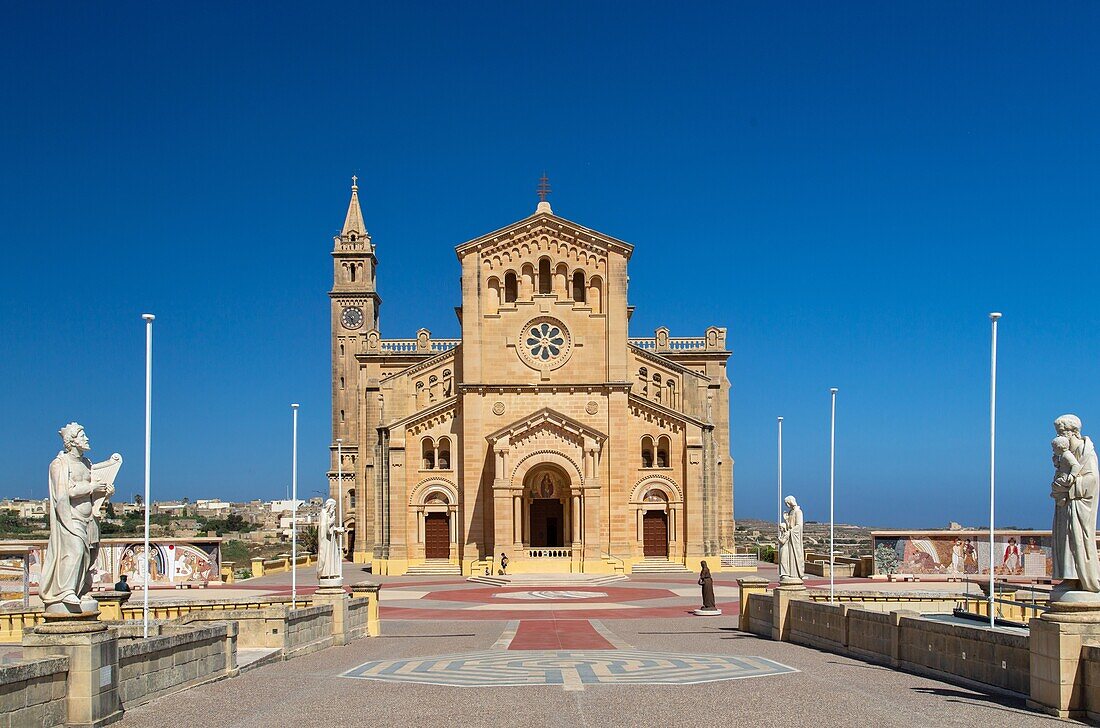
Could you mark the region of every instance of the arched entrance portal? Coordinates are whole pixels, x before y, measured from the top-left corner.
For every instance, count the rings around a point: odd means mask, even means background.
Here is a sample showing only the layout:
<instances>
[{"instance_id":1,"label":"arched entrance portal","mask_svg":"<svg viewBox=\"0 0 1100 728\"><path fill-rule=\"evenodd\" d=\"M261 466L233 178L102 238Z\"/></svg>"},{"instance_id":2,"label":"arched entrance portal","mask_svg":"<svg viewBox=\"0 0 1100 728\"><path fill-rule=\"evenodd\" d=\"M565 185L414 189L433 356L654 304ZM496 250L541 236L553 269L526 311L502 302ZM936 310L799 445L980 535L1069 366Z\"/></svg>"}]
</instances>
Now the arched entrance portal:
<instances>
[{"instance_id":1,"label":"arched entrance portal","mask_svg":"<svg viewBox=\"0 0 1100 728\"><path fill-rule=\"evenodd\" d=\"M429 512L424 515L425 559L448 559L450 555L450 535L449 514L445 512Z\"/></svg>"},{"instance_id":2,"label":"arched entrance portal","mask_svg":"<svg viewBox=\"0 0 1100 728\"><path fill-rule=\"evenodd\" d=\"M546 464L532 470L525 479L524 496L526 515L526 545L532 549L558 549L570 546L569 500L570 496L570 486L566 474L554 465Z\"/></svg>"},{"instance_id":3,"label":"arched entrance portal","mask_svg":"<svg viewBox=\"0 0 1100 728\"><path fill-rule=\"evenodd\" d=\"M645 557L653 557L668 558L668 517L666 512L652 510L644 512L643 521L643 548Z\"/></svg>"}]
</instances>

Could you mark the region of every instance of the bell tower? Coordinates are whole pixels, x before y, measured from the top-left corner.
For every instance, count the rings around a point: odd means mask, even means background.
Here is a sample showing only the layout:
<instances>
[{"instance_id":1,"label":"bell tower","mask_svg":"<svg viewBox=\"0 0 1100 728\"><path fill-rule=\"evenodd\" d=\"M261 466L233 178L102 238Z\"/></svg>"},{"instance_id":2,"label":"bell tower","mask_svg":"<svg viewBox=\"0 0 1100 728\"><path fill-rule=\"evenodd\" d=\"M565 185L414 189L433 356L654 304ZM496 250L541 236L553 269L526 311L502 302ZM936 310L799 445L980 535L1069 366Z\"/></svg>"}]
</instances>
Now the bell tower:
<instances>
[{"instance_id":1,"label":"bell tower","mask_svg":"<svg viewBox=\"0 0 1100 728\"><path fill-rule=\"evenodd\" d=\"M340 502L344 526L354 521L355 540L361 544L369 537L365 509L367 500L362 473L363 451L371 446L361 435L360 414L364 396L356 355L369 332L378 332L380 299L376 291L376 259L374 246L365 226L358 196L357 177L353 176L350 199L342 230L333 240L333 287L329 293L330 303L332 358L332 439L329 477L330 495ZM337 461L339 449L343 455L342 468ZM341 469L343 483L338 482Z\"/></svg>"}]
</instances>

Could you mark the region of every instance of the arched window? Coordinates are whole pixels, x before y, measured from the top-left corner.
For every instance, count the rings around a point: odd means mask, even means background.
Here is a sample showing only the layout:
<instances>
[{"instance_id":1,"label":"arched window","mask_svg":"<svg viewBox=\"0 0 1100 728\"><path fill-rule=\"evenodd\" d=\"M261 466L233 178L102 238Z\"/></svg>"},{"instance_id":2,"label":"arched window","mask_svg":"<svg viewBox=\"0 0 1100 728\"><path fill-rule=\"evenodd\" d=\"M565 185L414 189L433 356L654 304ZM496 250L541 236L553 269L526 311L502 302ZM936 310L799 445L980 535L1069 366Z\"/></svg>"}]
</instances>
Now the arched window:
<instances>
[{"instance_id":1,"label":"arched window","mask_svg":"<svg viewBox=\"0 0 1100 728\"><path fill-rule=\"evenodd\" d=\"M344 356L345 351L344 346L343 344L340 344L339 349L339 353L341 357Z\"/></svg>"},{"instance_id":2,"label":"arched window","mask_svg":"<svg viewBox=\"0 0 1100 728\"><path fill-rule=\"evenodd\" d=\"M451 371L448 369L443 370L443 397L450 397L453 390L453 379Z\"/></svg>"},{"instance_id":3,"label":"arched window","mask_svg":"<svg viewBox=\"0 0 1100 728\"><path fill-rule=\"evenodd\" d=\"M435 468L435 449L433 440L429 437L422 438L422 470L430 470Z\"/></svg>"},{"instance_id":4,"label":"arched window","mask_svg":"<svg viewBox=\"0 0 1100 728\"><path fill-rule=\"evenodd\" d=\"M436 391L438 388L438 377L434 375L429 377L428 386L428 401L431 402L436 400L437 395Z\"/></svg>"},{"instance_id":5,"label":"arched window","mask_svg":"<svg viewBox=\"0 0 1100 728\"><path fill-rule=\"evenodd\" d=\"M586 301L586 295L585 276L583 270L578 270L573 273L572 280L572 297L575 302L582 303Z\"/></svg>"},{"instance_id":6,"label":"arched window","mask_svg":"<svg viewBox=\"0 0 1100 728\"><path fill-rule=\"evenodd\" d=\"M535 276L534 267L529 263L522 265L520 276L520 298L525 301L530 300L534 293L534 284Z\"/></svg>"},{"instance_id":7,"label":"arched window","mask_svg":"<svg viewBox=\"0 0 1100 728\"><path fill-rule=\"evenodd\" d=\"M653 392L655 401L660 403L662 399L662 379L660 373L653 373Z\"/></svg>"},{"instance_id":8,"label":"arched window","mask_svg":"<svg viewBox=\"0 0 1100 728\"><path fill-rule=\"evenodd\" d=\"M354 263L352 263L349 268L350 280L352 283L356 282L356 276L357 270L356 272L357 265Z\"/></svg>"},{"instance_id":9,"label":"arched window","mask_svg":"<svg viewBox=\"0 0 1100 728\"><path fill-rule=\"evenodd\" d=\"M676 385L675 380L669 379L666 384L668 396L667 403L669 407L677 407L676 394Z\"/></svg>"},{"instance_id":10,"label":"arched window","mask_svg":"<svg viewBox=\"0 0 1100 728\"><path fill-rule=\"evenodd\" d=\"M538 281L538 290L540 294L547 294L551 293L552 286L551 269L549 258L543 258L539 260Z\"/></svg>"},{"instance_id":11,"label":"arched window","mask_svg":"<svg viewBox=\"0 0 1100 728\"><path fill-rule=\"evenodd\" d=\"M518 292L518 283L516 273L512 271L508 271L505 276L505 282L504 301L507 303L513 303L517 300Z\"/></svg>"},{"instance_id":12,"label":"arched window","mask_svg":"<svg viewBox=\"0 0 1100 728\"><path fill-rule=\"evenodd\" d=\"M592 276L589 282L588 291L588 302L590 307L594 313L601 313L602 295L602 279L598 276Z\"/></svg>"},{"instance_id":13,"label":"arched window","mask_svg":"<svg viewBox=\"0 0 1100 728\"><path fill-rule=\"evenodd\" d=\"M344 389L345 387L345 379L344 377L340 377L340 389Z\"/></svg>"},{"instance_id":14,"label":"arched window","mask_svg":"<svg viewBox=\"0 0 1100 728\"><path fill-rule=\"evenodd\" d=\"M657 439L656 458L656 467L661 468L666 468L670 466L670 437L663 435Z\"/></svg>"},{"instance_id":15,"label":"arched window","mask_svg":"<svg viewBox=\"0 0 1100 728\"><path fill-rule=\"evenodd\" d=\"M499 280L495 277L490 277L487 282L487 290L486 313L491 314L497 314L501 300L501 292Z\"/></svg>"},{"instance_id":16,"label":"arched window","mask_svg":"<svg viewBox=\"0 0 1100 728\"><path fill-rule=\"evenodd\" d=\"M345 414L344 410L340 410L339 416L340 418L340 422L342 425L345 421Z\"/></svg>"},{"instance_id":17,"label":"arched window","mask_svg":"<svg viewBox=\"0 0 1100 728\"><path fill-rule=\"evenodd\" d=\"M423 381L418 381L415 385L415 393L416 401L418 406L423 404L424 390L424 386L425 386Z\"/></svg>"},{"instance_id":18,"label":"arched window","mask_svg":"<svg viewBox=\"0 0 1100 728\"><path fill-rule=\"evenodd\" d=\"M568 271L567 267L565 263L560 263L555 270L553 291L559 298L564 299L567 295Z\"/></svg>"},{"instance_id":19,"label":"arched window","mask_svg":"<svg viewBox=\"0 0 1100 728\"><path fill-rule=\"evenodd\" d=\"M653 467L654 457L654 446L653 439L647 435L641 439L641 450L642 468L649 468Z\"/></svg>"},{"instance_id":20,"label":"arched window","mask_svg":"<svg viewBox=\"0 0 1100 728\"><path fill-rule=\"evenodd\" d=\"M351 489L348 493L348 501L349 509L354 509L356 501L355 496L355 491Z\"/></svg>"},{"instance_id":21,"label":"arched window","mask_svg":"<svg viewBox=\"0 0 1100 728\"><path fill-rule=\"evenodd\" d=\"M443 437L438 441L437 448L438 453L437 458L438 469L447 470L451 470L450 442L449 438Z\"/></svg>"}]
</instances>

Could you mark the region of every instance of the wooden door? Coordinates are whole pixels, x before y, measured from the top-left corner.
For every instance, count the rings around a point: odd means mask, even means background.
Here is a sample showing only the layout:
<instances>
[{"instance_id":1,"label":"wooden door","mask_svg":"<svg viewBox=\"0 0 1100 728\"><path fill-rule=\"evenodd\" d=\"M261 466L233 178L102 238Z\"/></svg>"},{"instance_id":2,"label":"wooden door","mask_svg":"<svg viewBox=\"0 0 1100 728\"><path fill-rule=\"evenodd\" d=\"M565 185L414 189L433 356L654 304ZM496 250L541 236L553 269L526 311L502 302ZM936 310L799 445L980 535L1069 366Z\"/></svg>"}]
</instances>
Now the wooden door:
<instances>
[{"instance_id":1,"label":"wooden door","mask_svg":"<svg viewBox=\"0 0 1100 728\"><path fill-rule=\"evenodd\" d=\"M425 517L425 559L448 559L450 555L449 520L448 515L443 513L427 513Z\"/></svg>"},{"instance_id":2,"label":"wooden door","mask_svg":"<svg viewBox=\"0 0 1100 728\"><path fill-rule=\"evenodd\" d=\"M644 556L649 557L659 557L668 558L668 529L667 514L659 511L646 511L643 517L643 534Z\"/></svg>"}]
</instances>

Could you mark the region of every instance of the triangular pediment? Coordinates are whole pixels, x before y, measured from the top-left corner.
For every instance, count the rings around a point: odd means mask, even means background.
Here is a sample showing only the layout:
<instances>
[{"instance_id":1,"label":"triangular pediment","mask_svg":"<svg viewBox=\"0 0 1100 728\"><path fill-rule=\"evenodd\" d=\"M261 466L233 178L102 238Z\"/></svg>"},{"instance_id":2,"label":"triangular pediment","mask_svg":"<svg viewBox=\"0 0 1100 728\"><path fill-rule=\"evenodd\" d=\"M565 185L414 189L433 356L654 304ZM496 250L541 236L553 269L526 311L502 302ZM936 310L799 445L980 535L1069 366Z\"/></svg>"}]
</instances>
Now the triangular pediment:
<instances>
[{"instance_id":1,"label":"triangular pediment","mask_svg":"<svg viewBox=\"0 0 1100 728\"><path fill-rule=\"evenodd\" d=\"M625 242L578 224L549 212L542 211L504 227L469 241L456 247L456 252L460 260L471 252L490 254L498 249L502 250L528 239L535 239L544 235L556 237L584 248L588 248L594 253L616 252L629 259L634 247Z\"/></svg>"},{"instance_id":2,"label":"triangular pediment","mask_svg":"<svg viewBox=\"0 0 1100 728\"><path fill-rule=\"evenodd\" d=\"M489 442L494 443L506 437L514 441L536 432L541 429L553 429L571 435L579 441L590 439L600 444L606 439L606 435L580 422L547 407L541 409L502 428L487 436Z\"/></svg>"}]
</instances>

